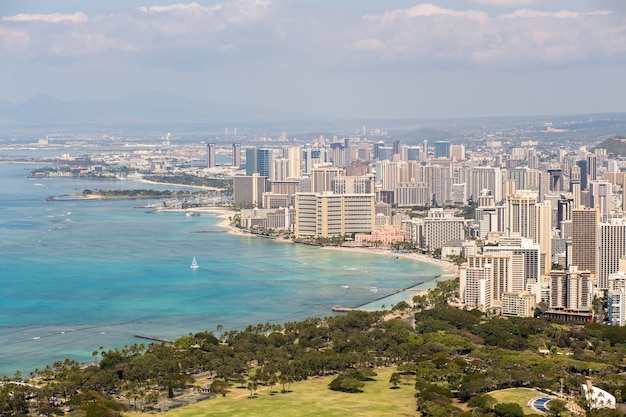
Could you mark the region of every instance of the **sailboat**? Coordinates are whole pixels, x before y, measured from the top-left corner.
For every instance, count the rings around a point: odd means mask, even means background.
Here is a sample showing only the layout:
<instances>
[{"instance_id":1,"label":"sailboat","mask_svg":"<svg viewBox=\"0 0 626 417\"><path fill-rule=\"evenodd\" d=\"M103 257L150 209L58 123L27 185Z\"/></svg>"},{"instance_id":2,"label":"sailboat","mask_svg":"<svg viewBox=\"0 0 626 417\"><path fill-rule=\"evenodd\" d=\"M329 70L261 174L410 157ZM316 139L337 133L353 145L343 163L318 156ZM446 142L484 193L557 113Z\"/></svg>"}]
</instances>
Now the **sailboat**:
<instances>
[{"instance_id":1,"label":"sailboat","mask_svg":"<svg viewBox=\"0 0 626 417\"><path fill-rule=\"evenodd\" d=\"M195 269L199 268L199 266L197 262L195 257L193 257L192 264L191 262L190 268Z\"/></svg>"}]
</instances>

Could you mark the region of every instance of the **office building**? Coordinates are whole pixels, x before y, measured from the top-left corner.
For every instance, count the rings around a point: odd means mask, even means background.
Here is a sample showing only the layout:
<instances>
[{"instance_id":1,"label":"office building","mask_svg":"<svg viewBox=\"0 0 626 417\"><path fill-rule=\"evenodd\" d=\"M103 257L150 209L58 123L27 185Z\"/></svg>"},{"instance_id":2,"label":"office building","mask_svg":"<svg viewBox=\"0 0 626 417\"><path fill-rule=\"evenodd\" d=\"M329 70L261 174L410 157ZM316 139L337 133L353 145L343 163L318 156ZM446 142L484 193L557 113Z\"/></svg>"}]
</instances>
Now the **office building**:
<instances>
[{"instance_id":1,"label":"office building","mask_svg":"<svg viewBox=\"0 0 626 417\"><path fill-rule=\"evenodd\" d=\"M451 146L450 142L444 141L437 141L434 143L435 157L436 158L451 158Z\"/></svg>"}]
</instances>

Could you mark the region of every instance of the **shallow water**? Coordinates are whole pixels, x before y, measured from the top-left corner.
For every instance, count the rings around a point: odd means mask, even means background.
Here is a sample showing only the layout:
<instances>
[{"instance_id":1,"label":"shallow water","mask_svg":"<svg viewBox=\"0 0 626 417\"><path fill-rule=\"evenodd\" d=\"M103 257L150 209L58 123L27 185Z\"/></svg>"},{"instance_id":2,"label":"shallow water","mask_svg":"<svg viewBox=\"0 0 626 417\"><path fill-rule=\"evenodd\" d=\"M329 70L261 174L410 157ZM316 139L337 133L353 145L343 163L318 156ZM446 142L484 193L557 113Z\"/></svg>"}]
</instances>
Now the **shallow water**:
<instances>
[{"instance_id":1,"label":"shallow water","mask_svg":"<svg viewBox=\"0 0 626 417\"><path fill-rule=\"evenodd\" d=\"M75 200L47 201L46 197L82 191L86 188L165 188L128 181L92 181L69 179L30 179L25 177L32 167L18 164L0 164L0 275L3 285L0 295L0 374L12 375L17 368L24 373L66 357L90 363L93 350L112 348L142 342L135 334L171 339L200 330L214 331L219 323L227 330L263 322L281 323L317 316L330 316L334 305L353 307L421 282L427 288L435 276L442 273L441 268L407 259L359 253L348 253L223 233L215 214L188 217L179 212L155 213L136 207L142 202L126 200ZM375 302L389 306L402 299L397 296ZM194 255L201 266L195 270L188 267Z\"/></svg>"}]
</instances>

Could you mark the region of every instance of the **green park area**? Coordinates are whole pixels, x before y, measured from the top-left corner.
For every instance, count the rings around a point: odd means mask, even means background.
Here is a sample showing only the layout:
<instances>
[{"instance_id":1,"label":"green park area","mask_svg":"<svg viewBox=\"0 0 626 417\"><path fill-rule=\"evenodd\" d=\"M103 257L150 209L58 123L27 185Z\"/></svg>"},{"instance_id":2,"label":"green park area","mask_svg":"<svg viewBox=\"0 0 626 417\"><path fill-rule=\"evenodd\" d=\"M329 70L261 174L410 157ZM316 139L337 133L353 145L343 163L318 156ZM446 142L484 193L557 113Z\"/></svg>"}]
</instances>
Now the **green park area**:
<instances>
[{"instance_id":1,"label":"green park area","mask_svg":"<svg viewBox=\"0 0 626 417\"><path fill-rule=\"evenodd\" d=\"M488 393L499 403L515 403L521 406L525 415L538 413L527 406L530 400L539 397L544 397L548 396L534 389L528 388L509 388Z\"/></svg>"},{"instance_id":2,"label":"green park area","mask_svg":"<svg viewBox=\"0 0 626 417\"><path fill-rule=\"evenodd\" d=\"M366 382L361 393L348 393L329 390L328 385L336 376L315 378L293 383L287 393L281 393L281 386L275 386L270 395L268 387L260 386L253 398L250 398L250 392L245 388L232 387L225 397L219 397L169 411L166 417L187 417L214 416L235 417L239 416L254 417L284 416L289 415L325 417L354 416L366 417L403 416L418 416L416 409L414 383L407 385L401 382L395 390L389 382L392 373L396 372L395 368L376 369L375 380ZM132 412L123 414L134 417L145 416L147 413Z\"/></svg>"}]
</instances>

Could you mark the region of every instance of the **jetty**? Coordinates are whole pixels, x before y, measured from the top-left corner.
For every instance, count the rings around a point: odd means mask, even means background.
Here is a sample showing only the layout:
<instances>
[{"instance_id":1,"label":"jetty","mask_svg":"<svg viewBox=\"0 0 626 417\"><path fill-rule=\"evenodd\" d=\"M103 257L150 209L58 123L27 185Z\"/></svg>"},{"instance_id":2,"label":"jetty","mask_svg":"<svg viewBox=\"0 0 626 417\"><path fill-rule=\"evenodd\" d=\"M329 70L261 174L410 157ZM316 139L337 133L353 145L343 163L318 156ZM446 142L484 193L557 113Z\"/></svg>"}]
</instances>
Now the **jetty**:
<instances>
[{"instance_id":1,"label":"jetty","mask_svg":"<svg viewBox=\"0 0 626 417\"><path fill-rule=\"evenodd\" d=\"M408 291L419 285L423 284L423 282L418 282L408 287L400 289L360 304L356 306L352 307L348 307L334 306L332 309L333 312L341 312L360 311L364 311L368 312L377 311L376 309L363 309L362 307L369 304L379 301L402 292ZM438 275L433 278L434 280L442 276Z\"/></svg>"}]
</instances>

